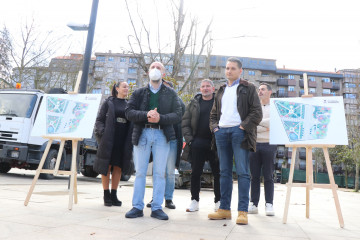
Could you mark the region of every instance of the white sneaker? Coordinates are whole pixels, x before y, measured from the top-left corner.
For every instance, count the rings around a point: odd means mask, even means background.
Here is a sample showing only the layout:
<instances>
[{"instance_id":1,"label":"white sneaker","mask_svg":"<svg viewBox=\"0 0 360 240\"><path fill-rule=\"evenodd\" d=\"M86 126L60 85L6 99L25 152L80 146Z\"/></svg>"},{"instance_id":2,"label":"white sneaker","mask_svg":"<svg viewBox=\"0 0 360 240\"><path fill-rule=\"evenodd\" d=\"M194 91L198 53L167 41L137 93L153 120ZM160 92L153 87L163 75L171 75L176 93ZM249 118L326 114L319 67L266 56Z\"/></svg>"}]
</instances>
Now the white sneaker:
<instances>
[{"instance_id":1,"label":"white sneaker","mask_svg":"<svg viewBox=\"0 0 360 240\"><path fill-rule=\"evenodd\" d=\"M199 202L194 199L195 200L192 200L190 205L186 210L186 212L191 212L198 211L199 209Z\"/></svg>"},{"instance_id":2,"label":"white sneaker","mask_svg":"<svg viewBox=\"0 0 360 240\"><path fill-rule=\"evenodd\" d=\"M248 214L258 214L258 207L253 204L253 202L250 202L248 209Z\"/></svg>"},{"instance_id":3,"label":"white sneaker","mask_svg":"<svg viewBox=\"0 0 360 240\"><path fill-rule=\"evenodd\" d=\"M219 208L220 206L220 201L218 201L215 203L214 210L216 213Z\"/></svg>"},{"instance_id":4,"label":"white sneaker","mask_svg":"<svg viewBox=\"0 0 360 240\"><path fill-rule=\"evenodd\" d=\"M273 204L270 203L266 203L265 206L265 210L266 216L274 216L275 214L273 207Z\"/></svg>"}]
</instances>

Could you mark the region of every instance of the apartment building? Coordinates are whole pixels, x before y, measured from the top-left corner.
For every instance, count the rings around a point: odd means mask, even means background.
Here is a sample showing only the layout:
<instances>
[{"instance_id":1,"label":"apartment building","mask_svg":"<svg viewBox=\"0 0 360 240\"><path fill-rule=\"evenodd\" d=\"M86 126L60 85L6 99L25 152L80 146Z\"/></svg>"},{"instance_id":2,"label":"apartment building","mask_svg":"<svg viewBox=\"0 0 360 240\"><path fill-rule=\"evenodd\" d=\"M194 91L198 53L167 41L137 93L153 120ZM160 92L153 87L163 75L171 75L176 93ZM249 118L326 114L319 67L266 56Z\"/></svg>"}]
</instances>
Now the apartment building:
<instances>
[{"instance_id":1,"label":"apartment building","mask_svg":"<svg viewBox=\"0 0 360 240\"><path fill-rule=\"evenodd\" d=\"M15 82L19 82L22 84L22 88L33 89L41 89L46 92L52 88L62 88L67 91L73 91L74 89L77 78L79 72L82 68L83 60L83 54L70 54L70 56L63 56L52 58L50 62L48 67L38 67L16 68L13 69L13 78ZM88 85L90 89L96 87L96 83L93 77L94 72L93 71L95 59L90 60L90 65L88 79Z\"/></svg>"},{"instance_id":2,"label":"apartment building","mask_svg":"<svg viewBox=\"0 0 360 240\"><path fill-rule=\"evenodd\" d=\"M344 105L346 116L347 124L353 126L360 126L360 95L359 97L360 89L360 69L345 69L338 72L343 74L344 78L342 84L342 90L344 101Z\"/></svg>"}]
</instances>

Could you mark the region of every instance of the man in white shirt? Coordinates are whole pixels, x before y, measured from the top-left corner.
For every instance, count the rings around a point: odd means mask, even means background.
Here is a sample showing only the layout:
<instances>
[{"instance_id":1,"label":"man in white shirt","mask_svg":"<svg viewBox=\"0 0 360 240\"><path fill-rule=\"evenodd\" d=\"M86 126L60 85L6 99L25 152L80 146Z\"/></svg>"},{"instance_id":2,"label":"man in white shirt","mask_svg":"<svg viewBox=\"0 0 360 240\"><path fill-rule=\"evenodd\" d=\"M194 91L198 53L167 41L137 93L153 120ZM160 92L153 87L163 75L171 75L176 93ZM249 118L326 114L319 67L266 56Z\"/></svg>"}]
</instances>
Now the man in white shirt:
<instances>
[{"instance_id":1,"label":"man in white shirt","mask_svg":"<svg viewBox=\"0 0 360 240\"><path fill-rule=\"evenodd\" d=\"M265 202L265 211L267 216L273 216L274 214L273 206L274 184L273 178L274 166L274 159L277 147L276 145L269 145L270 117L270 97L272 93L272 90L270 85L266 83L260 83L258 94L261 101L263 116L262 120L257 128L257 141L256 146L257 152L249 154L250 161L251 181L251 185L250 204L248 210L249 214L258 214L258 206L260 195L260 181L261 171L264 177Z\"/></svg>"},{"instance_id":2,"label":"man in white shirt","mask_svg":"<svg viewBox=\"0 0 360 240\"><path fill-rule=\"evenodd\" d=\"M246 80L240 79L242 72L242 64L240 60L236 58L228 58L225 71L227 82L225 85L221 86L215 96L213 107L210 114L210 130L214 132L219 159L220 167L220 189L221 193L220 206L217 212L209 214L207 218L215 220L226 219L231 219L231 211L230 207L231 203L232 189L233 181L232 177L233 161L235 164L236 172L238 179L238 217L236 221L237 224L248 224L248 219L247 215L249 202L250 174L249 169L249 158L248 156L250 151L256 151L256 129L262 118L262 113L260 101L255 86Z\"/></svg>"}]
</instances>

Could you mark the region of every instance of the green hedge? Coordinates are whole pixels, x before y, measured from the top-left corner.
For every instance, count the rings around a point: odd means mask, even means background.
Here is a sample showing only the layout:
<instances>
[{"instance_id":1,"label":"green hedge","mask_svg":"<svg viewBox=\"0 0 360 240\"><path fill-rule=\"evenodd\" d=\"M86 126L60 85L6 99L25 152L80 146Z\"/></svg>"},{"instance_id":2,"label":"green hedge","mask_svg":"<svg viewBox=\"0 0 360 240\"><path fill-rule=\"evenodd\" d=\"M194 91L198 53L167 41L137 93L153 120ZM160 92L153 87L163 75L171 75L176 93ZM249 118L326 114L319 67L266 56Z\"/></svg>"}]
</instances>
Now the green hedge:
<instances>
[{"instance_id":1,"label":"green hedge","mask_svg":"<svg viewBox=\"0 0 360 240\"><path fill-rule=\"evenodd\" d=\"M302 170L294 170L294 173L293 182L306 182L306 171ZM317 175L315 179L315 171L314 174L314 181L316 179L316 183L322 183L326 184L330 183L329 178L327 173L317 173ZM289 175L290 169L288 168L282 168L281 173L281 183L284 184L288 182ZM346 187L345 184L345 176L343 175L336 175L335 177L334 175L335 183L340 187ZM353 177L348 177L348 188L354 188L355 182L355 178Z\"/></svg>"}]
</instances>

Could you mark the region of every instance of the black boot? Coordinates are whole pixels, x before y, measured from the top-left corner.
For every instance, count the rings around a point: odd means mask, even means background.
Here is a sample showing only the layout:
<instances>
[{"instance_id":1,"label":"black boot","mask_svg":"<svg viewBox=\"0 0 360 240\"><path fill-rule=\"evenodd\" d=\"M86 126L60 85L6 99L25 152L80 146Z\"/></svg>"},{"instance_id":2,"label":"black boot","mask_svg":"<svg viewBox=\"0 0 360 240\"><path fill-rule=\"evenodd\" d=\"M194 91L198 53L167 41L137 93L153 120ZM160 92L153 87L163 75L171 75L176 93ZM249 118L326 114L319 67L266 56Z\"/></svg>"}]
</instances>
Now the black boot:
<instances>
[{"instance_id":1,"label":"black boot","mask_svg":"<svg viewBox=\"0 0 360 240\"><path fill-rule=\"evenodd\" d=\"M111 201L113 206L121 206L122 204L122 202L118 200L117 195L117 190L113 189L111 189Z\"/></svg>"},{"instance_id":2,"label":"black boot","mask_svg":"<svg viewBox=\"0 0 360 240\"><path fill-rule=\"evenodd\" d=\"M105 190L104 191L104 198L103 196L104 202L104 206L112 206L112 202L111 198L110 191L109 189Z\"/></svg>"},{"instance_id":3,"label":"black boot","mask_svg":"<svg viewBox=\"0 0 360 240\"><path fill-rule=\"evenodd\" d=\"M147 208L151 208L151 205L153 201L153 199L150 199L152 200L148 203L147 204L146 206Z\"/></svg>"},{"instance_id":4,"label":"black boot","mask_svg":"<svg viewBox=\"0 0 360 240\"><path fill-rule=\"evenodd\" d=\"M165 200L165 207L166 207L170 209L175 209L176 207L172 201L173 200Z\"/></svg>"}]
</instances>

